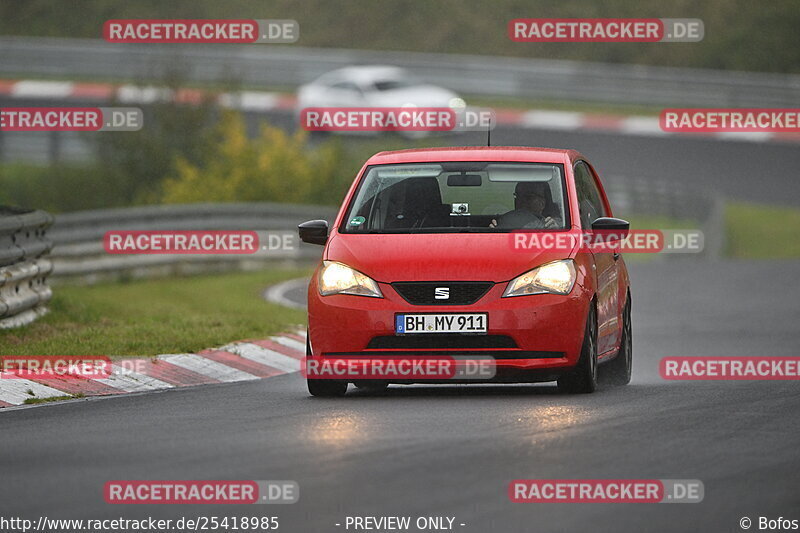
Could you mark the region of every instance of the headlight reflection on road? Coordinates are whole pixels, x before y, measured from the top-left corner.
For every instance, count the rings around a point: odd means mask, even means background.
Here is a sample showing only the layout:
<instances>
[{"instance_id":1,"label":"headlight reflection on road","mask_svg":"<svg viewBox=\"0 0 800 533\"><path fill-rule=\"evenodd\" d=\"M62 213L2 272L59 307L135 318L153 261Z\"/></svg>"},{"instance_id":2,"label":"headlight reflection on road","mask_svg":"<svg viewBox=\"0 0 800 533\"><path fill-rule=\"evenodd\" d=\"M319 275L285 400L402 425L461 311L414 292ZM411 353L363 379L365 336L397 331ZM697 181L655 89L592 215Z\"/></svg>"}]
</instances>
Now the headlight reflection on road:
<instances>
[{"instance_id":1,"label":"headlight reflection on road","mask_svg":"<svg viewBox=\"0 0 800 533\"><path fill-rule=\"evenodd\" d=\"M561 431L574 427L589 420L590 416L586 410L568 406L542 406L532 408L528 410L519 412L515 416L515 423L518 427L522 425L529 429L534 444L538 444L543 440L550 440L562 438Z\"/></svg>"},{"instance_id":2,"label":"headlight reflection on road","mask_svg":"<svg viewBox=\"0 0 800 533\"><path fill-rule=\"evenodd\" d=\"M343 414L341 415L330 415L317 421L311 429L308 435L308 440L311 442L321 444L327 449L331 447L337 447L350 446L365 435L367 423L363 418L349 414Z\"/></svg>"}]
</instances>

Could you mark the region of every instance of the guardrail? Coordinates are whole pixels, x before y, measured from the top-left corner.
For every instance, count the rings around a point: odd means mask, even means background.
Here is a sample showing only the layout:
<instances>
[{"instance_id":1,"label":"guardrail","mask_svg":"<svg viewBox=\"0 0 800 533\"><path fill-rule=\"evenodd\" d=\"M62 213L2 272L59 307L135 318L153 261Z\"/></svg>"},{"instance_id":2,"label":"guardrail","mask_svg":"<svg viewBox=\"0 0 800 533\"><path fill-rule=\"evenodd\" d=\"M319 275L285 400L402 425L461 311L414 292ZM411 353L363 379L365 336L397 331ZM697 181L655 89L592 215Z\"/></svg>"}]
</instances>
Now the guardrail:
<instances>
[{"instance_id":1,"label":"guardrail","mask_svg":"<svg viewBox=\"0 0 800 533\"><path fill-rule=\"evenodd\" d=\"M624 218L627 214L664 216L671 219L686 220L696 223L699 229L703 231L704 241L702 256L715 259L721 257L725 248L724 201L722 197L702 188L656 180L650 180L617 175L604 178L604 186L615 214ZM655 228L632 228L636 229L657 229Z\"/></svg>"},{"instance_id":2,"label":"guardrail","mask_svg":"<svg viewBox=\"0 0 800 533\"><path fill-rule=\"evenodd\" d=\"M249 86L296 87L332 69L359 64L389 64L403 67L421 78L450 88L462 94L683 107L796 107L800 102L800 75L727 71L491 56L310 48L297 46L112 44L96 39L1 37L0 42L0 74L30 74L71 79L77 77L127 80L160 80L178 64L183 65L191 82L213 82L235 80Z\"/></svg>"},{"instance_id":3,"label":"guardrail","mask_svg":"<svg viewBox=\"0 0 800 533\"><path fill-rule=\"evenodd\" d=\"M320 218L332 221L337 209L330 207L273 203L233 203L228 204L203 204L161 205L76 212L57 216L50 234L55 243L51 256L54 263L53 277L60 280L75 279L88 283L124 278L141 278L167 275L222 271L235 269L246 270L261 268L266 264L278 262L290 264L319 259L321 247L299 243L296 226L303 221ZM257 231L263 243L268 234L291 234L295 243L292 248L261 251L251 255L215 254L160 254L110 255L103 248L103 237L107 231L160 230L166 231L187 230L236 230Z\"/></svg>"},{"instance_id":4,"label":"guardrail","mask_svg":"<svg viewBox=\"0 0 800 533\"><path fill-rule=\"evenodd\" d=\"M47 279L53 268L53 264L46 257L52 246L52 242L46 238L46 231L53 221L52 215L43 211L0 206L0 329L15 327L29 323L47 312L47 305L53 294L47 283Z\"/></svg>"}]
</instances>

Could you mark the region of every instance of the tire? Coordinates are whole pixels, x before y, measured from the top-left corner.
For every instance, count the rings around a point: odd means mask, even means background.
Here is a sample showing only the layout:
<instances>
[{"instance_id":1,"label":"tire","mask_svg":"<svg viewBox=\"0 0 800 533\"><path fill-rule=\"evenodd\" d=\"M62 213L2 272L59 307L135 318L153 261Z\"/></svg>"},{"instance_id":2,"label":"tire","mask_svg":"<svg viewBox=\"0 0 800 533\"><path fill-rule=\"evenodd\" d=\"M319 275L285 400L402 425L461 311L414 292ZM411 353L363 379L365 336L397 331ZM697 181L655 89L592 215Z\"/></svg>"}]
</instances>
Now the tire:
<instances>
[{"instance_id":1,"label":"tire","mask_svg":"<svg viewBox=\"0 0 800 533\"><path fill-rule=\"evenodd\" d=\"M388 388L388 382L379 380L363 380L359 381L355 381L354 384L357 389L373 392L377 392L382 391Z\"/></svg>"},{"instance_id":2,"label":"tire","mask_svg":"<svg viewBox=\"0 0 800 533\"><path fill-rule=\"evenodd\" d=\"M313 396L318 397L341 397L345 396L347 390L348 384L346 381L319 379L307 379L307 385L309 393Z\"/></svg>"},{"instance_id":3,"label":"tire","mask_svg":"<svg viewBox=\"0 0 800 533\"><path fill-rule=\"evenodd\" d=\"M572 394L591 393L597 389L597 323L594 302L590 304L580 358L574 369L560 378L557 383L559 392Z\"/></svg>"},{"instance_id":4,"label":"tire","mask_svg":"<svg viewBox=\"0 0 800 533\"><path fill-rule=\"evenodd\" d=\"M617 356L609 362L603 365L602 369L604 381L614 386L624 386L631 382L632 360L632 339L631 316L631 306L630 297L628 297L623 313L623 317L622 338L620 344L620 350Z\"/></svg>"},{"instance_id":5,"label":"tire","mask_svg":"<svg viewBox=\"0 0 800 533\"><path fill-rule=\"evenodd\" d=\"M314 379L307 378L307 387L310 394L316 397L340 397L345 396L349 382L336 380ZM311 350L309 337L307 331L306 354L307 358L311 357Z\"/></svg>"}]
</instances>

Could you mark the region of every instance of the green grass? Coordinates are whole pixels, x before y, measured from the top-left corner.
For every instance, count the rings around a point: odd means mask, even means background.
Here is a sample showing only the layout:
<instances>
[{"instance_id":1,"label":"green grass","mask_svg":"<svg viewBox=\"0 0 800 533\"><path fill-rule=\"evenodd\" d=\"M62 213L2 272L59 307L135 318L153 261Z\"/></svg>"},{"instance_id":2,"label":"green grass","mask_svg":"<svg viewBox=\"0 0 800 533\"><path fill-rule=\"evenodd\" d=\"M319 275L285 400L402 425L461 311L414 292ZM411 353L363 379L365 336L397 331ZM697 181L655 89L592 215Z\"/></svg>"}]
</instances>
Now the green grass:
<instances>
[{"instance_id":1,"label":"green grass","mask_svg":"<svg viewBox=\"0 0 800 533\"><path fill-rule=\"evenodd\" d=\"M727 255L734 258L755 259L800 258L800 209L768 206L755 204L731 202L727 204L725 214L727 233Z\"/></svg>"},{"instance_id":2,"label":"green grass","mask_svg":"<svg viewBox=\"0 0 800 533\"><path fill-rule=\"evenodd\" d=\"M306 323L306 312L284 308L264 301L260 294L267 285L307 274L304 270L273 269L254 272L174 278L92 286L59 286L55 288L50 313L34 324L19 329L0 331L0 355L149 355L191 352L243 339L260 338L285 330L293 325Z\"/></svg>"},{"instance_id":3,"label":"green grass","mask_svg":"<svg viewBox=\"0 0 800 533\"><path fill-rule=\"evenodd\" d=\"M34 397L26 399L24 402L25 405L30 405L62 401L83 398L84 394L81 394L74 395L69 395L57 396L42 398Z\"/></svg>"}]
</instances>

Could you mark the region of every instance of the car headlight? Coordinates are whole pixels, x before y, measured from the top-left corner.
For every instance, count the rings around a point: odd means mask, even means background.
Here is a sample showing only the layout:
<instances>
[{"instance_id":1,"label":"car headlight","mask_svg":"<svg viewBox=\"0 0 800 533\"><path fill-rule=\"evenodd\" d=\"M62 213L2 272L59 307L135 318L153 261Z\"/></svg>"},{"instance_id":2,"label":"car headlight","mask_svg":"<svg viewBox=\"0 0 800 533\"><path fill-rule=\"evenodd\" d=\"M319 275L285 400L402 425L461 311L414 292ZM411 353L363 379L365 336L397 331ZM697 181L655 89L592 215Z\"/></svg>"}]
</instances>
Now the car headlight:
<instances>
[{"instance_id":1,"label":"car headlight","mask_svg":"<svg viewBox=\"0 0 800 533\"><path fill-rule=\"evenodd\" d=\"M576 278L576 271L573 259L566 259L545 264L531 270L509 282L508 286L504 292L503 297L519 296L550 293L565 295L572 291Z\"/></svg>"},{"instance_id":2,"label":"car headlight","mask_svg":"<svg viewBox=\"0 0 800 533\"><path fill-rule=\"evenodd\" d=\"M319 288L320 294L324 296L336 294L344 294L382 298L383 297L378 285L374 280L342 263L327 261L323 261L323 267L319 274Z\"/></svg>"}]
</instances>

